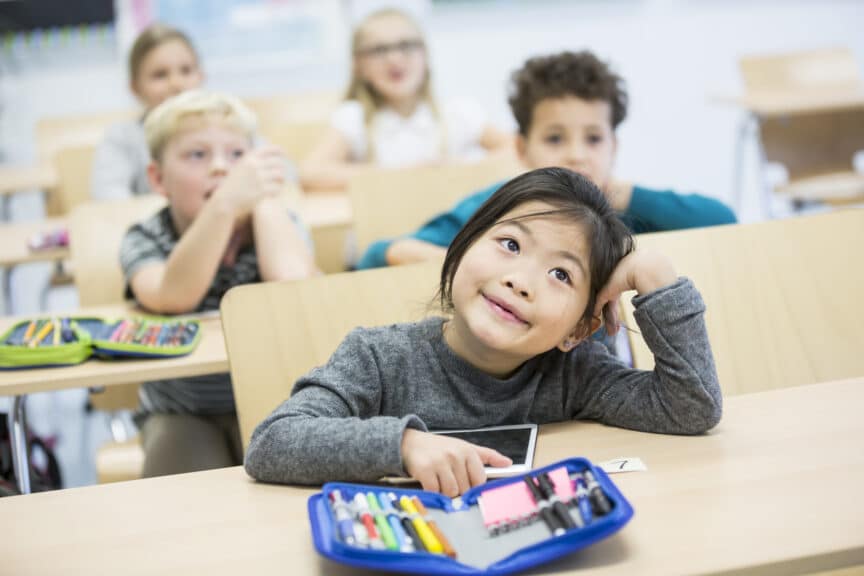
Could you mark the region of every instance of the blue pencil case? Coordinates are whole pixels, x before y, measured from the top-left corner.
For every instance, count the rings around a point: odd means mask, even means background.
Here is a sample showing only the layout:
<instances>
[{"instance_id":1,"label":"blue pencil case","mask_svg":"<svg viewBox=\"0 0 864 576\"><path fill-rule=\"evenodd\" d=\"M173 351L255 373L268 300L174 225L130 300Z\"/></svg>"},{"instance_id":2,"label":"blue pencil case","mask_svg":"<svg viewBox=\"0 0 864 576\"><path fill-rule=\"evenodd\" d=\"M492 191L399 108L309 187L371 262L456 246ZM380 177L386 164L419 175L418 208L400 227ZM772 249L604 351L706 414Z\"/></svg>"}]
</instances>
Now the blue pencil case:
<instances>
[{"instance_id":1,"label":"blue pencil case","mask_svg":"<svg viewBox=\"0 0 864 576\"><path fill-rule=\"evenodd\" d=\"M374 570L424 574L505 575L543 564L591 545L613 534L625 525L633 515L632 507L605 473L584 458L571 458L531 471L528 475L497 480L471 489L460 497L452 499L439 493L388 486L345 483L328 483L307 501L314 545L320 554L336 562ZM525 497L532 502L530 511L503 518L491 508L503 502L502 497L511 503Z\"/></svg>"}]
</instances>

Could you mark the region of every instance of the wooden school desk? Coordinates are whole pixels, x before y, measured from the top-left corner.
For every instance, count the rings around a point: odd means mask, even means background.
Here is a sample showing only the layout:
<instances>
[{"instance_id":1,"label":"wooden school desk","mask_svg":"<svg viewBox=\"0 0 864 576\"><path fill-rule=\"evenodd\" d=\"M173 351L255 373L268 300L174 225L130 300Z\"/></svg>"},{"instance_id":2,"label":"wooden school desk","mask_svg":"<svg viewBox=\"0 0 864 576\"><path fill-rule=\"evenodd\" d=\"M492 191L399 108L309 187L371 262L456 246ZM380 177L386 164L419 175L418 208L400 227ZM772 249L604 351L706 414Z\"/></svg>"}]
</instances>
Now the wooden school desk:
<instances>
[{"instance_id":1,"label":"wooden school desk","mask_svg":"<svg viewBox=\"0 0 864 576\"><path fill-rule=\"evenodd\" d=\"M196 376L224 372L229 370L220 319L217 314L200 315L202 336L198 347L190 354L179 358L136 360L127 359L107 361L92 358L80 364L66 367L16 370L0 370L0 396L12 396L9 418L9 427L12 434L12 448L19 490L23 493L29 493L29 478L17 474L17 470L27 469L27 453L24 448L23 425L26 421L26 396L33 393L85 387L110 386L154 380ZM126 305L77 310L71 316L93 316L113 318L127 317L139 314ZM22 319L6 317L0 319L0 334Z\"/></svg>"},{"instance_id":2,"label":"wooden school desk","mask_svg":"<svg viewBox=\"0 0 864 576\"><path fill-rule=\"evenodd\" d=\"M864 504L859 494L864 481L864 456L860 444L864 429L859 407L864 403L864 378L728 398L722 423L707 436L690 437L646 434L581 422L543 426L538 442L537 466L580 454L597 462L621 456L641 457L649 470L612 477L636 510L632 521L610 539L530 572L584 575L729 573L791 574L834 569L864 563ZM371 574L338 565L316 555L311 540L305 501L316 489L259 484L248 478L240 466L218 470L0 499L0 515L9 526L0 542L0 573L19 574L244 574Z\"/></svg>"},{"instance_id":3,"label":"wooden school desk","mask_svg":"<svg viewBox=\"0 0 864 576\"><path fill-rule=\"evenodd\" d=\"M35 165L9 165L0 167L0 216L0 220L5 221L9 219L8 206L8 200L11 195L24 191L35 190L51 190L57 183L57 174L49 162Z\"/></svg>"},{"instance_id":4,"label":"wooden school desk","mask_svg":"<svg viewBox=\"0 0 864 576\"><path fill-rule=\"evenodd\" d=\"M11 310L11 284L12 270L17 265L36 262L62 262L69 257L69 247L61 247L35 251L29 249L28 244L29 239L37 234L54 232L65 227L65 219L59 218L50 218L45 220L0 223L0 268L5 269L3 285L3 293L5 297L4 308L5 314L9 314Z\"/></svg>"}]
</instances>

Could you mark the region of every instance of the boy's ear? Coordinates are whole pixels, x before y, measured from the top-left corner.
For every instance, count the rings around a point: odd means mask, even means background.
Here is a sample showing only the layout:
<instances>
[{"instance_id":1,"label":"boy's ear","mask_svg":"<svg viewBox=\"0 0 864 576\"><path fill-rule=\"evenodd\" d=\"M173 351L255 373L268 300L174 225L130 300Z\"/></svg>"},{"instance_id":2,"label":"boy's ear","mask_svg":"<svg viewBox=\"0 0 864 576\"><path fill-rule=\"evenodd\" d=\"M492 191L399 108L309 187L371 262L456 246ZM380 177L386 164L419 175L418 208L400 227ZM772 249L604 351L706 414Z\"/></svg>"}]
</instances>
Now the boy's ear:
<instances>
[{"instance_id":1,"label":"boy's ear","mask_svg":"<svg viewBox=\"0 0 864 576\"><path fill-rule=\"evenodd\" d=\"M167 198L168 196L167 191L164 186L164 179L162 169L158 162L154 160L149 163L147 170L148 181L152 191L161 195Z\"/></svg>"},{"instance_id":2,"label":"boy's ear","mask_svg":"<svg viewBox=\"0 0 864 576\"><path fill-rule=\"evenodd\" d=\"M581 320L579 324L558 346L558 349L565 353L570 351L574 348L581 342L599 329L602 324L602 318L592 317L588 326ZM584 328L588 328L587 332Z\"/></svg>"}]
</instances>

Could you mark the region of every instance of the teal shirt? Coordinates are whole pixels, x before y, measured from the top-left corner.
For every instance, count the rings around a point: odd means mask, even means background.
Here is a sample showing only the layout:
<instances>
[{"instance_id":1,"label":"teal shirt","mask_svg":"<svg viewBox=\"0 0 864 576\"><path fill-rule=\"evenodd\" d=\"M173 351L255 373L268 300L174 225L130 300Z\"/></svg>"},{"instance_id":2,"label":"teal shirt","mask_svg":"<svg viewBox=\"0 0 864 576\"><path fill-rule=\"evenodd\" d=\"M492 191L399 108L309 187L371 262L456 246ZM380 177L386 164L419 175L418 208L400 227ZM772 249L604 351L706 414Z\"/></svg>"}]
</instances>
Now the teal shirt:
<instances>
[{"instance_id":1,"label":"teal shirt","mask_svg":"<svg viewBox=\"0 0 864 576\"><path fill-rule=\"evenodd\" d=\"M629 206L620 216L634 234L736 223L736 217L732 210L720 201L696 194L684 195L669 191L656 191L634 185ZM432 219L419 229L406 237L428 242L446 248L461 229L485 201L506 182L499 182L460 201L451 211L443 213ZM372 244L357 264L357 269L363 269L387 266L385 255L393 239L378 241Z\"/></svg>"}]
</instances>

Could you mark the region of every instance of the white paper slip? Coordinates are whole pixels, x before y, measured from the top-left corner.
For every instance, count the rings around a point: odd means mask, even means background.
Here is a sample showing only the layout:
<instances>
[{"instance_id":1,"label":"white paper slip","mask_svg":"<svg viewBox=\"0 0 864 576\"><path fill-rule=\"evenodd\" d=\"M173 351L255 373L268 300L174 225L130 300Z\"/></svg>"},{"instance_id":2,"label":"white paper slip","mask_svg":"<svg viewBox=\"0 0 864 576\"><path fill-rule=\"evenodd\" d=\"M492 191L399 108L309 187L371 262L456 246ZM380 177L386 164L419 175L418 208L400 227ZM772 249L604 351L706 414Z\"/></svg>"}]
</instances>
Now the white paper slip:
<instances>
[{"instance_id":1,"label":"white paper slip","mask_svg":"<svg viewBox=\"0 0 864 576\"><path fill-rule=\"evenodd\" d=\"M647 471L647 467L641 459L636 457L622 457L613 459L599 463L598 466L608 474L642 471Z\"/></svg>"}]
</instances>

